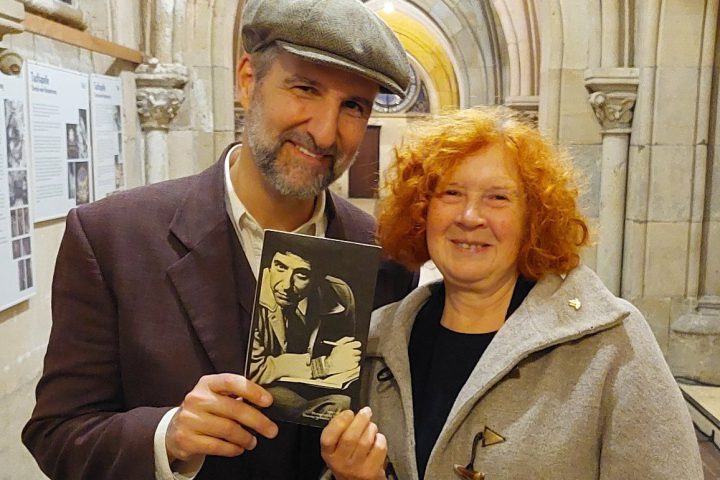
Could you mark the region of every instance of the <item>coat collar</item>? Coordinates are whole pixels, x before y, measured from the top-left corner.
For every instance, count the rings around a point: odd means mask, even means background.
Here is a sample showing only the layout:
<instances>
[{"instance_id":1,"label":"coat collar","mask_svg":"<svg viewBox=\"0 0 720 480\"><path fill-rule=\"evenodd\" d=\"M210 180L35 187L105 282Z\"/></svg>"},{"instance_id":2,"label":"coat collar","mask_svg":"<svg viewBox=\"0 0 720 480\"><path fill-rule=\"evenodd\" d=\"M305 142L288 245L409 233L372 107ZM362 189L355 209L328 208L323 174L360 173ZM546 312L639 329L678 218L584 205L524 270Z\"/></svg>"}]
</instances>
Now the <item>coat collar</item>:
<instances>
[{"instance_id":1,"label":"coat collar","mask_svg":"<svg viewBox=\"0 0 720 480\"><path fill-rule=\"evenodd\" d=\"M576 340L620 324L630 313L630 307L609 292L595 273L581 265L562 278L558 276L548 276L537 283L517 310L507 320L486 350L458 395L434 449L442 449L480 398L512 370L518 363L531 354L549 347ZM382 356L398 383L406 423L411 431L407 433L414 439L411 380L407 347L416 315L429 296L431 289L426 285L418 288L399 303L390 305L375 313L368 346L368 356ZM415 469L415 451L406 451L405 458L410 459L408 468ZM581 302L577 310L568 303L574 300Z\"/></svg>"}]
</instances>

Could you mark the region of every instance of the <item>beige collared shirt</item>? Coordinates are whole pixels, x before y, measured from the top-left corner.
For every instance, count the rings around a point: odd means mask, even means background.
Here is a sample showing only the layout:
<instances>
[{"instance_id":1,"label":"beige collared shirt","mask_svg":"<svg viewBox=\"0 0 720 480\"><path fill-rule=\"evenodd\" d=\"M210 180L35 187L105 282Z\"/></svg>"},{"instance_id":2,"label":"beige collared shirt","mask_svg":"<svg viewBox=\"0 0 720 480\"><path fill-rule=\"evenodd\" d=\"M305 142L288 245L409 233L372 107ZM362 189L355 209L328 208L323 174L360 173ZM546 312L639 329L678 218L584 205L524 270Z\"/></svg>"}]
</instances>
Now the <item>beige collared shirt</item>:
<instances>
[{"instance_id":1,"label":"beige collared shirt","mask_svg":"<svg viewBox=\"0 0 720 480\"><path fill-rule=\"evenodd\" d=\"M244 252L255 277L257 279L259 274L261 254L263 243L264 230L247 210L238 197L231 180L230 169L233 152L240 148L239 144L229 151L225 159L225 175L226 197L228 204L228 212ZM325 214L326 192L322 191L318 196L315 203L315 208L310 219L292 232L321 237L325 237L327 222Z\"/></svg>"},{"instance_id":2,"label":"beige collared shirt","mask_svg":"<svg viewBox=\"0 0 720 480\"><path fill-rule=\"evenodd\" d=\"M264 230L247 210L238 197L231 180L230 170L232 155L241 145L237 145L229 151L224 160L225 196L228 213L248 262L256 279L259 273L264 234ZM198 456L185 462L175 462L172 468L169 464L165 444L165 437L171 420L178 408L176 407L165 414L156 429L154 437L155 480L191 480L198 474L204 462L204 456ZM322 191L317 197L313 214L309 220L293 231L295 233L324 237L326 233L327 221L325 214L326 192Z\"/></svg>"}]
</instances>

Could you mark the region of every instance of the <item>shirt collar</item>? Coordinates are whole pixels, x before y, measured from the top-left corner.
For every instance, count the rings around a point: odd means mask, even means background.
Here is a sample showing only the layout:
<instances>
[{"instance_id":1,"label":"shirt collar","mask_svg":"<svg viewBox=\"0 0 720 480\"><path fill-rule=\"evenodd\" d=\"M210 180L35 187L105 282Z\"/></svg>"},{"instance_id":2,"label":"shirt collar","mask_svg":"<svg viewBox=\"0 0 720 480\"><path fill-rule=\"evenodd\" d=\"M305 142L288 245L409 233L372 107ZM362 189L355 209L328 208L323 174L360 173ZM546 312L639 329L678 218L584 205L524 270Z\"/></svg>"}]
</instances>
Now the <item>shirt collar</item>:
<instances>
[{"instance_id":1,"label":"shirt collar","mask_svg":"<svg viewBox=\"0 0 720 480\"><path fill-rule=\"evenodd\" d=\"M233 186L230 174L230 161L234 152L242 147L239 143L228 151L224 160L225 182L226 190L230 206L231 218L236 226L242 226L243 219L246 218L252 223L259 226L258 222L253 218L239 198L236 191ZM293 231L312 234L316 236L325 236L325 223L326 191L323 190L316 198L314 211L309 220Z\"/></svg>"}]
</instances>

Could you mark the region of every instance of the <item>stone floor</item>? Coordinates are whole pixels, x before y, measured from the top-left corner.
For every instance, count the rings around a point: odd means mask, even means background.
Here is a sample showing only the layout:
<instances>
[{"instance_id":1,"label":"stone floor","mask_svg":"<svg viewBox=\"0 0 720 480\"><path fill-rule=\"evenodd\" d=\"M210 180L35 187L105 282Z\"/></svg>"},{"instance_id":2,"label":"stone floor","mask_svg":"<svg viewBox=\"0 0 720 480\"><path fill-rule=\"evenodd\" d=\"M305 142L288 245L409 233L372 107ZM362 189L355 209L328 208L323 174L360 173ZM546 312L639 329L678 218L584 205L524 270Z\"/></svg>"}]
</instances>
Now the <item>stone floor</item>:
<instances>
[{"instance_id":1,"label":"stone floor","mask_svg":"<svg viewBox=\"0 0 720 480\"><path fill-rule=\"evenodd\" d=\"M716 387L697 385L686 385L681 383L680 387L687 401L689 409L695 425L704 468L705 480L720 480L720 387Z\"/></svg>"},{"instance_id":2,"label":"stone floor","mask_svg":"<svg viewBox=\"0 0 720 480\"><path fill-rule=\"evenodd\" d=\"M705 480L720 480L720 449L714 445L711 439L696 429L703 466Z\"/></svg>"}]
</instances>

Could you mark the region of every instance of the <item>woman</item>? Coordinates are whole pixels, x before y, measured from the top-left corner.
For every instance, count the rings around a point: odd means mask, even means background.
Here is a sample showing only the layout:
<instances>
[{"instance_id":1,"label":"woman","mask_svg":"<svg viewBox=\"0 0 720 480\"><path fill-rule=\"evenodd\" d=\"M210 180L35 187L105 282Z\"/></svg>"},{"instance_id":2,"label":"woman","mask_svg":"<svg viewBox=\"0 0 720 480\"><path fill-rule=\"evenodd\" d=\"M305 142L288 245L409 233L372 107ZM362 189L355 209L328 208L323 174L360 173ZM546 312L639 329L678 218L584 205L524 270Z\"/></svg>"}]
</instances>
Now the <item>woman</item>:
<instances>
[{"instance_id":1,"label":"woman","mask_svg":"<svg viewBox=\"0 0 720 480\"><path fill-rule=\"evenodd\" d=\"M703 479L698 448L686 406L645 319L631 304L612 295L590 269L580 265L580 249L588 243L588 227L578 208L572 169L545 138L504 109L470 109L440 117L419 129L397 150L387 197L383 202L379 222L379 240L390 256L415 269L431 258L445 280L418 288L403 300L375 312L363 374L370 408L355 415L345 411L327 426L322 437L323 456L337 478L383 478L385 443L392 468L399 479L641 479Z\"/></svg>"}]
</instances>

